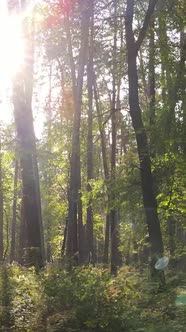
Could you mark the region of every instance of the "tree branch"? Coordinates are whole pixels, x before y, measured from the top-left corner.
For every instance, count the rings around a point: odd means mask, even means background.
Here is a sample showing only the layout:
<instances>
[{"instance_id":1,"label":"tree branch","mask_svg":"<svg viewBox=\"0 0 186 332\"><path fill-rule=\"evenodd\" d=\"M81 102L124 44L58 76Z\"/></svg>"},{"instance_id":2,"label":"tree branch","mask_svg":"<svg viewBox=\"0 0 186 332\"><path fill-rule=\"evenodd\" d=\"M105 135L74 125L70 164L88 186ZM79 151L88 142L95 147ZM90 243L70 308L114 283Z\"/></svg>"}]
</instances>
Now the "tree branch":
<instances>
[{"instance_id":1,"label":"tree branch","mask_svg":"<svg viewBox=\"0 0 186 332\"><path fill-rule=\"evenodd\" d=\"M149 3L145 18L144 20L143 27L142 27L137 40L135 44L136 44L136 47L137 53L146 35L147 29L148 29L150 20L154 12L155 7L158 1L159 0L149 0Z\"/></svg>"}]
</instances>

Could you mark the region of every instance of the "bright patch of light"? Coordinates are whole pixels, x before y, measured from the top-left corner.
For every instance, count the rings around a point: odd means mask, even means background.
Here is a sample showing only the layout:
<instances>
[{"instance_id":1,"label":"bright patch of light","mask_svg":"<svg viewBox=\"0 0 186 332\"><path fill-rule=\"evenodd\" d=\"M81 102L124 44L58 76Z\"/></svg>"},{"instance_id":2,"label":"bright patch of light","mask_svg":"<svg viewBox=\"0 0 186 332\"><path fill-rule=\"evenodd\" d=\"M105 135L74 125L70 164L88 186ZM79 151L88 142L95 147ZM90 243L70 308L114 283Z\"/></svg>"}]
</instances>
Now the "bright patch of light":
<instances>
[{"instance_id":1,"label":"bright patch of light","mask_svg":"<svg viewBox=\"0 0 186 332\"><path fill-rule=\"evenodd\" d=\"M9 123L12 119L11 89L11 80L17 71L21 70L24 58L24 45L23 40L21 36L21 23L17 15L8 15L7 2L2 0L0 2L0 57L0 119L1 123Z\"/></svg>"},{"instance_id":2,"label":"bright patch of light","mask_svg":"<svg viewBox=\"0 0 186 332\"><path fill-rule=\"evenodd\" d=\"M21 37L21 27L20 22L17 16L0 15L0 46L1 50L0 55L0 71L1 75L11 77L18 71L20 70L23 63L24 57L24 45L23 40Z\"/></svg>"},{"instance_id":3,"label":"bright patch of light","mask_svg":"<svg viewBox=\"0 0 186 332\"><path fill-rule=\"evenodd\" d=\"M25 55L24 52L24 44L25 42L22 29L24 19L31 17L33 15L36 2L38 5L40 1L31 0L28 2L29 4L23 11L19 10L16 14L15 10L8 14L7 0L0 0L0 124L7 124L11 122L13 118L13 114L12 93L12 80L16 73L21 71L23 68ZM39 137L42 131L41 119L36 114L35 129L36 135ZM34 117L35 113L33 109Z\"/></svg>"}]
</instances>

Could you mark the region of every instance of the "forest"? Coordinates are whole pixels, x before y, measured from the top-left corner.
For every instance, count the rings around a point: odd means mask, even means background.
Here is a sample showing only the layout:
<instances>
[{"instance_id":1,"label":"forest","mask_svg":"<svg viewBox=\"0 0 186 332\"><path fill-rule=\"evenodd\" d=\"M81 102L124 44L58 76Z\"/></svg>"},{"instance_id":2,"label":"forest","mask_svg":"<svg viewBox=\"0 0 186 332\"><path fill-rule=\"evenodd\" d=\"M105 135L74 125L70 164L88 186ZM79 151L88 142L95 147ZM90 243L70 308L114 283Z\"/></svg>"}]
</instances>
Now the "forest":
<instances>
[{"instance_id":1,"label":"forest","mask_svg":"<svg viewBox=\"0 0 186 332\"><path fill-rule=\"evenodd\" d=\"M41 332L186 332L186 0L0 0L0 237L0 331Z\"/></svg>"}]
</instances>

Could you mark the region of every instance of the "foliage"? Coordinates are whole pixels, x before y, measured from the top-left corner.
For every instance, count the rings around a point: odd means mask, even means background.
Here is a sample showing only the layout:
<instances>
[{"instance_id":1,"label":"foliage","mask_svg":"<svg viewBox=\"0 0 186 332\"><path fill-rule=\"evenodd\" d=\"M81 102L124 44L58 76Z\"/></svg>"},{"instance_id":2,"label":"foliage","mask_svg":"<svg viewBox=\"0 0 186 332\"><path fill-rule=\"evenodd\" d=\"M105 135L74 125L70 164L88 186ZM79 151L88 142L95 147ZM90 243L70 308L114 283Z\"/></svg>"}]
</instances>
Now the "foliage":
<instances>
[{"instance_id":1,"label":"foliage","mask_svg":"<svg viewBox=\"0 0 186 332\"><path fill-rule=\"evenodd\" d=\"M0 295L1 300L0 321L0 331L18 330L27 332L28 331L43 331L42 323L43 315L45 311L46 306L44 292L43 294L41 281L37 274L34 271L34 269L28 269L20 268L18 265L6 266L5 265L0 267Z\"/></svg>"},{"instance_id":2,"label":"foliage","mask_svg":"<svg viewBox=\"0 0 186 332\"><path fill-rule=\"evenodd\" d=\"M157 285L150 283L148 271L139 272L133 268L122 268L116 278L112 277L106 269L89 266L85 268L75 268L69 272L65 271L59 263L58 265L50 264L37 275L33 268L29 269L21 268L17 265L1 267L0 280L0 321L1 331L18 330L28 332L36 331L61 332L65 331L70 332L113 332L111 331L122 332L127 331L135 332L160 331L164 332L168 330L172 332L177 331L184 332L185 324L185 306L176 307L175 302L176 297L180 290L177 286L181 281L179 277L175 279L171 275L167 274L167 287L163 292L158 290Z\"/></svg>"}]
</instances>

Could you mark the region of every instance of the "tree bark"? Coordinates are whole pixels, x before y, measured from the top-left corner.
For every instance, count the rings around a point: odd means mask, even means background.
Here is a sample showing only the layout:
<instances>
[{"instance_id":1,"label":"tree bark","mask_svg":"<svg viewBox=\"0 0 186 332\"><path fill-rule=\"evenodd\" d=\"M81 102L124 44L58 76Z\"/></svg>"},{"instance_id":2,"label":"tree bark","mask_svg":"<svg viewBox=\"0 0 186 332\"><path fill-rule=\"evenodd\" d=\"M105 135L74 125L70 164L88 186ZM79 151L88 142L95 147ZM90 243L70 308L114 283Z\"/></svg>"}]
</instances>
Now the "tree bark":
<instances>
[{"instance_id":1,"label":"tree bark","mask_svg":"<svg viewBox=\"0 0 186 332\"><path fill-rule=\"evenodd\" d=\"M153 189L153 180L151 170L151 164L149 152L149 149L146 132L143 124L141 111L139 103L138 86L137 56L137 53L144 38L157 1L149 1L149 8L147 12L141 32L139 34L138 40L135 42L133 30L132 26L133 22L134 6L134 0L128 0L127 3L125 28L126 30L127 56L128 64L129 96L130 113L137 143L137 147L140 166L141 184L143 199L144 210L146 218L151 249L152 263L152 270L155 274L154 263L157 258L163 255L163 244L160 226L157 211L157 204Z\"/></svg>"}]
</instances>

